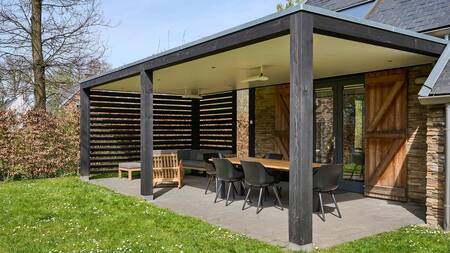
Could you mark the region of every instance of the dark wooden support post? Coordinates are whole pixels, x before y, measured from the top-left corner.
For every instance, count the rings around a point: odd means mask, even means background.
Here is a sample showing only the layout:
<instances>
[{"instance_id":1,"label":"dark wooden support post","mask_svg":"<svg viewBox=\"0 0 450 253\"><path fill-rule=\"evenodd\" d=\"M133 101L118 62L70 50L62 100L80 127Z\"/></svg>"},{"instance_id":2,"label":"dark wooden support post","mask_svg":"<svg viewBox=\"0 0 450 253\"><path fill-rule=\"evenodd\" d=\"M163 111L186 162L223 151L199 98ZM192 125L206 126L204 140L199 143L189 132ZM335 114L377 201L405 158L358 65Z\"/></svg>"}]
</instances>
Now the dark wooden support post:
<instances>
[{"instance_id":1,"label":"dark wooden support post","mask_svg":"<svg viewBox=\"0 0 450 253\"><path fill-rule=\"evenodd\" d=\"M237 93L235 89L233 92L232 90L232 107L233 111L232 114L232 152L233 154L237 154Z\"/></svg>"},{"instance_id":2,"label":"dark wooden support post","mask_svg":"<svg viewBox=\"0 0 450 253\"><path fill-rule=\"evenodd\" d=\"M249 98L248 96L249 102L249 121L248 148L248 153L250 157L254 157L255 155L255 134L256 136L255 129L255 116L256 96L256 92L255 88L250 88L249 91Z\"/></svg>"},{"instance_id":3,"label":"dark wooden support post","mask_svg":"<svg viewBox=\"0 0 450 253\"><path fill-rule=\"evenodd\" d=\"M141 148L140 152L141 160L141 194L145 199L149 200L153 200L153 73L146 71L141 71L140 75L141 87L141 92L140 96L141 100L141 113L140 117L141 135Z\"/></svg>"},{"instance_id":4,"label":"dark wooden support post","mask_svg":"<svg viewBox=\"0 0 450 253\"><path fill-rule=\"evenodd\" d=\"M80 175L81 179L85 180L89 180L90 172L90 93L90 88L82 89L81 87L80 92Z\"/></svg>"},{"instance_id":5,"label":"dark wooden support post","mask_svg":"<svg viewBox=\"0 0 450 253\"><path fill-rule=\"evenodd\" d=\"M313 173L312 169L313 155L313 20L311 14L301 12L292 15L290 22L290 105L290 171L289 175L290 179L289 184L289 239L292 249L299 249L308 250L312 249L312 214L313 206L312 177Z\"/></svg>"},{"instance_id":6,"label":"dark wooden support post","mask_svg":"<svg viewBox=\"0 0 450 253\"><path fill-rule=\"evenodd\" d=\"M198 99L193 99L192 102L192 149L200 149L200 100Z\"/></svg>"}]
</instances>

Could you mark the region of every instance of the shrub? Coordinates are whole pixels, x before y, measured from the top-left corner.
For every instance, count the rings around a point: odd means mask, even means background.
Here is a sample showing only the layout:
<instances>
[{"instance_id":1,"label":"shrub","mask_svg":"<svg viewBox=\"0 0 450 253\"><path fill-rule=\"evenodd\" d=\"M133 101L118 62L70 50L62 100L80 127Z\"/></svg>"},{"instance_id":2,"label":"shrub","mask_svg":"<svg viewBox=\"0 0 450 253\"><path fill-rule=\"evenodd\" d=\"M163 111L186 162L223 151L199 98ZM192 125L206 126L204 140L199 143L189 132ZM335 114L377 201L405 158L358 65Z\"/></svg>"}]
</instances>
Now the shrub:
<instances>
[{"instance_id":1,"label":"shrub","mask_svg":"<svg viewBox=\"0 0 450 253\"><path fill-rule=\"evenodd\" d=\"M77 173L79 162L79 117L77 111L67 110L53 113L37 110L33 110L22 114L18 114L8 111L0 111L0 180L30 178L39 178L59 176L59 175Z\"/></svg>"}]
</instances>

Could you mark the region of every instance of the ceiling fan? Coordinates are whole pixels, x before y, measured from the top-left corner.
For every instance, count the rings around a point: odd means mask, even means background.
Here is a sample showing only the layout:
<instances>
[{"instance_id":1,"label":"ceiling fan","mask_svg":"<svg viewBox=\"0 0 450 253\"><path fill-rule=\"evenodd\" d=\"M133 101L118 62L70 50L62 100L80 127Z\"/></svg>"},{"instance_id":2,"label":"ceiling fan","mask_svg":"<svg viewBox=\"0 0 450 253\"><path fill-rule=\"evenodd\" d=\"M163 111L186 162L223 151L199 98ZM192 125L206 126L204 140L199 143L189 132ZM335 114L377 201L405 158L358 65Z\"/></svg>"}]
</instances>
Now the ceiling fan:
<instances>
[{"instance_id":1,"label":"ceiling fan","mask_svg":"<svg viewBox=\"0 0 450 253\"><path fill-rule=\"evenodd\" d=\"M202 99L202 96L200 94L200 89L199 87L196 91L195 89L189 90L186 88L185 87L185 92L183 96L182 94L182 98L195 99Z\"/></svg>"},{"instance_id":2,"label":"ceiling fan","mask_svg":"<svg viewBox=\"0 0 450 253\"><path fill-rule=\"evenodd\" d=\"M263 72L263 67L261 64L260 69L260 73L258 75L249 77L248 78L241 81L242 83L246 83L260 81L268 81L269 79L269 77L265 76Z\"/></svg>"}]
</instances>

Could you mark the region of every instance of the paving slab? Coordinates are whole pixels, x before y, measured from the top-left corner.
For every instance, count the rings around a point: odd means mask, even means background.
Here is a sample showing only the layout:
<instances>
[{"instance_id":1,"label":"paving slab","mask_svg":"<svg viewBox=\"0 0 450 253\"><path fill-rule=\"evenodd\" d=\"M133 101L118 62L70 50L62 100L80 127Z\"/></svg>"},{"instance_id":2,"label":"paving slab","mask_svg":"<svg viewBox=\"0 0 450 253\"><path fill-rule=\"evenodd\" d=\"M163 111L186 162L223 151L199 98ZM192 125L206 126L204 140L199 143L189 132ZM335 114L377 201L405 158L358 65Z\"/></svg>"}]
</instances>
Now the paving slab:
<instances>
[{"instance_id":1,"label":"paving slab","mask_svg":"<svg viewBox=\"0 0 450 253\"><path fill-rule=\"evenodd\" d=\"M169 209L179 214L196 217L212 224L217 225L248 236L257 239L284 247L288 246L288 184L283 184L282 199L284 211L275 207L273 197L269 196L265 203L265 207L260 213L256 215L256 206L251 206L243 211L243 196L237 196L235 201L226 207L224 200L214 204L215 193L210 191L205 196L204 191L207 181L206 177L198 176L185 176L185 185L181 189L169 187L155 188L153 203L160 207ZM324 201L326 205L326 222L322 221L318 215L313 215L313 230L314 246L322 248L380 233L394 230L407 225L416 224L424 224L425 214L425 207L410 203L404 203L368 198L356 193L340 192L336 196L343 218L338 218L329 197L325 196ZM140 179L130 180L123 178L107 178L91 180L89 182L98 185L104 186L117 192L127 195L140 197ZM257 192L252 197L253 203L257 203Z\"/></svg>"}]
</instances>

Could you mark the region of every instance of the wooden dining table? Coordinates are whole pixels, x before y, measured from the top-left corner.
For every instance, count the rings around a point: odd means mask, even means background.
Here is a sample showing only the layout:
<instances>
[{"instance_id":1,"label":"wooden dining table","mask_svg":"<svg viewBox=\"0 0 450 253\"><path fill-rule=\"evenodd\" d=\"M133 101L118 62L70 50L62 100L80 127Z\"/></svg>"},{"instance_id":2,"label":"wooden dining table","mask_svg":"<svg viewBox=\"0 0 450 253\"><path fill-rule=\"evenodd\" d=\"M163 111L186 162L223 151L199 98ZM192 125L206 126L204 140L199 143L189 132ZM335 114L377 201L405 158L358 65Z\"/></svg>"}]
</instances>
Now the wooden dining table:
<instances>
[{"instance_id":1,"label":"wooden dining table","mask_svg":"<svg viewBox=\"0 0 450 253\"><path fill-rule=\"evenodd\" d=\"M289 172L289 167L290 161L286 160L278 160L261 158L249 157L226 157L225 159L229 160L233 165L241 165L241 161L250 161L257 162L261 163L264 167L268 169L280 171ZM318 195L315 191L313 194L313 209L315 212L319 211L319 200ZM222 191L218 194L223 198L225 197L225 186L224 182L220 182L222 183L222 188L221 186ZM321 167L323 165L319 163L312 163L312 169L316 169ZM212 162L212 159L209 159L210 162Z\"/></svg>"},{"instance_id":2,"label":"wooden dining table","mask_svg":"<svg viewBox=\"0 0 450 253\"><path fill-rule=\"evenodd\" d=\"M258 162L262 164L265 167L269 169L283 171L289 171L289 163L291 163L287 160L278 160L261 158L249 157L227 157L229 158L224 158L228 160L233 164L236 165L240 165L242 160L243 161L247 161ZM313 169L321 167L321 163L312 163L312 167Z\"/></svg>"}]
</instances>

